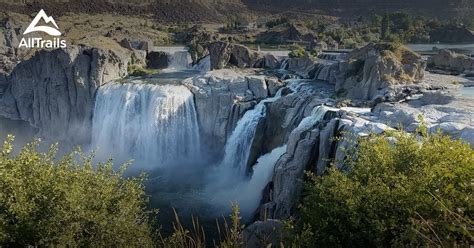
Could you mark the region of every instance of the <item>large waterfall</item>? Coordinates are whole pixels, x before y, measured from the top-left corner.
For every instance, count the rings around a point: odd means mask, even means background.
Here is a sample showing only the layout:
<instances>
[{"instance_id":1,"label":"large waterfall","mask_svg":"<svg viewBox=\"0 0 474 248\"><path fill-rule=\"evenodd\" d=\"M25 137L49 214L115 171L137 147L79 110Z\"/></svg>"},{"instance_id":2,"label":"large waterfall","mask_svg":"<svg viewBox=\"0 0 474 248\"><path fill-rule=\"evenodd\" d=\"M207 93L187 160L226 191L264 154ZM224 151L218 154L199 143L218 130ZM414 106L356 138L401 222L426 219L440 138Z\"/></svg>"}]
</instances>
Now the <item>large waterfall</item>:
<instances>
[{"instance_id":1,"label":"large waterfall","mask_svg":"<svg viewBox=\"0 0 474 248\"><path fill-rule=\"evenodd\" d=\"M125 161L129 159L134 159L141 169L151 169L164 167L186 161L194 161L200 158L200 140L198 123L192 94L185 86L142 84L129 83L125 84L111 84L101 87L97 94L93 122L93 147L97 150L99 158L111 156L120 161Z\"/></svg>"}]
</instances>

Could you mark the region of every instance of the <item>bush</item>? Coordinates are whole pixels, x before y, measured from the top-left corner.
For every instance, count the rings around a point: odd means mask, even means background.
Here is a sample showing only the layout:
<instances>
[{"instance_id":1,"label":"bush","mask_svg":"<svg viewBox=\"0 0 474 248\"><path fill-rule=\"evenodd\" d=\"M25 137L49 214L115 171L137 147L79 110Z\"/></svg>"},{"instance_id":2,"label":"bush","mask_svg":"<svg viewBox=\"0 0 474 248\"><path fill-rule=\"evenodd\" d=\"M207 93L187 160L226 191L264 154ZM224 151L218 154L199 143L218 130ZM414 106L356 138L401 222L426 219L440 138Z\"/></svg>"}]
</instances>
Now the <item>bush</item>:
<instances>
[{"instance_id":1,"label":"bush","mask_svg":"<svg viewBox=\"0 0 474 248\"><path fill-rule=\"evenodd\" d=\"M292 58L297 58L304 57L306 53L305 49L302 47L298 45L295 45L290 48L291 50L289 54L289 57Z\"/></svg>"},{"instance_id":2,"label":"bush","mask_svg":"<svg viewBox=\"0 0 474 248\"><path fill-rule=\"evenodd\" d=\"M129 65L127 69L129 75L132 76L140 77L150 75L156 74L160 71L152 69L147 69L142 67L138 65L132 64L133 65Z\"/></svg>"},{"instance_id":3,"label":"bush","mask_svg":"<svg viewBox=\"0 0 474 248\"><path fill-rule=\"evenodd\" d=\"M300 208L301 218L299 233L295 238L301 246L332 247L343 246L362 247L379 247L392 246L409 247L442 246L453 247L457 246L468 247L473 241L473 205L474 151L469 145L440 134L428 135L425 129L421 127L420 131L423 135L419 137L402 132L378 136L373 135L358 142L358 148L347 152L356 156L344 161L348 173L331 168L324 177L310 176L310 181L306 186L306 195Z\"/></svg>"},{"instance_id":4,"label":"bush","mask_svg":"<svg viewBox=\"0 0 474 248\"><path fill-rule=\"evenodd\" d=\"M145 209L147 202L143 185L143 178L122 178L121 173L113 170L111 161L93 167L92 158L83 156L77 157L78 153L72 153L65 156L61 159L56 159L57 147L53 146L47 153L39 153L37 149L38 141L24 147L17 155L13 155L12 146L13 139L10 135L0 152L0 245L7 247L48 246L93 247L148 247L153 246L152 233L149 216Z\"/></svg>"}]
</instances>

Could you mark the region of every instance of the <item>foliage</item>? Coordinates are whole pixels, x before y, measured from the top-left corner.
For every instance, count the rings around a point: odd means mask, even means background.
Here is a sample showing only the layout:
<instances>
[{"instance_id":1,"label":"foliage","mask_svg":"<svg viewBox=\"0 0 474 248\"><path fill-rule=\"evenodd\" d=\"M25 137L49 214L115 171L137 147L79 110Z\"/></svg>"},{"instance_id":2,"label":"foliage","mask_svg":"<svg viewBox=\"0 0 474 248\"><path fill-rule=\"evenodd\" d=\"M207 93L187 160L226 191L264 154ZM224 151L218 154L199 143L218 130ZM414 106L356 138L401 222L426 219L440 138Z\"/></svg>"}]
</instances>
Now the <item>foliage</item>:
<instances>
[{"instance_id":1,"label":"foliage","mask_svg":"<svg viewBox=\"0 0 474 248\"><path fill-rule=\"evenodd\" d=\"M13 137L9 136L5 142L0 154L0 244L7 247L48 246L56 246L117 247L151 247L153 243L149 214L145 208L148 200L145 194L143 184L144 178L123 178L121 173L114 170L111 161L94 167L91 157L85 157L79 152L68 154L60 159L56 158L57 146L52 146L48 152L44 153L37 152L38 142L26 145L16 156L12 146Z\"/></svg>"},{"instance_id":2,"label":"foliage","mask_svg":"<svg viewBox=\"0 0 474 248\"><path fill-rule=\"evenodd\" d=\"M131 76L135 76L137 77L151 75L156 74L160 71L153 69L149 69L141 67L143 66L133 64L131 65L129 65L127 69L129 75Z\"/></svg>"},{"instance_id":3,"label":"foliage","mask_svg":"<svg viewBox=\"0 0 474 248\"><path fill-rule=\"evenodd\" d=\"M301 220L293 240L301 247L331 247L342 246L365 247L400 246L404 247L435 246L468 246L472 244L474 223L472 218L474 209L473 199L474 151L469 145L438 133L430 135L423 126L419 130L421 137L403 132L395 132L384 135L373 135L359 140L356 148L348 150L349 158L344 161L346 172L335 169L329 169L324 177L309 176L310 181L306 186L307 195L300 206Z\"/></svg>"},{"instance_id":4,"label":"foliage","mask_svg":"<svg viewBox=\"0 0 474 248\"><path fill-rule=\"evenodd\" d=\"M174 230L173 234L165 238L160 235L161 239L157 246L167 248L203 248L208 247L206 243L206 235L203 228L200 224L198 218L192 218L192 229L188 229L184 227L175 211L175 223L173 224ZM240 211L238 207L234 205L232 208L232 212L230 216L230 226L225 218L222 228L219 222L216 219L219 235L220 243L214 243L214 247L229 248L238 248L243 246L241 237L244 227L241 223Z\"/></svg>"},{"instance_id":5,"label":"foliage","mask_svg":"<svg viewBox=\"0 0 474 248\"><path fill-rule=\"evenodd\" d=\"M288 18L284 17L282 17L266 22L266 27L270 29L274 27L282 24L287 23L289 22Z\"/></svg>"},{"instance_id":6,"label":"foliage","mask_svg":"<svg viewBox=\"0 0 474 248\"><path fill-rule=\"evenodd\" d=\"M292 58L297 58L304 57L306 55L306 51L305 50L302 46L296 45L295 45L291 47L291 52L290 50L289 57Z\"/></svg>"}]
</instances>

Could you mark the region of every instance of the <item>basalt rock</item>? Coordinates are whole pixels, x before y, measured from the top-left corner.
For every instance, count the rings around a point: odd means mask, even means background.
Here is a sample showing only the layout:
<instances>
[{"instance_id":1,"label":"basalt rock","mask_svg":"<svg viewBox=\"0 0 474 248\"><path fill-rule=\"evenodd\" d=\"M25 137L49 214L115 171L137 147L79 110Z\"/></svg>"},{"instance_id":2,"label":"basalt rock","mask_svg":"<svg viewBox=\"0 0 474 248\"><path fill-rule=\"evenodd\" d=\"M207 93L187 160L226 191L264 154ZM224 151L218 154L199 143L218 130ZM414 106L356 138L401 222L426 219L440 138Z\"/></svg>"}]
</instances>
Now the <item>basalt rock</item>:
<instances>
[{"instance_id":1,"label":"basalt rock","mask_svg":"<svg viewBox=\"0 0 474 248\"><path fill-rule=\"evenodd\" d=\"M44 138L62 141L72 144L83 144L88 142L90 138L91 119L95 94L98 87L110 81L127 75L127 66L130 56L119 55L109 50L103 50L81 46L70 46L66 49L59 49L51 51L40 51L30 59L20 63L14 69L10 75L6 76L4 84L7 85L4 93L0 95L0 116L8 119L28 122L31 127L39 130L39 135Z\"/></svg>"},{"instance_id":2,"label":"basalt rock","mask_svg":"<svg viewBox=\"0 0 474 248\"><path fill-rule=\"evenodd\" d=\"M347 60L338 63L333 81L336 90L339 94L351 99L374 102L381 101L386 101L388 96L397 88L409 85L415 85L423 79L426 63L421 56L400 45L388 44L374 44L372 43L360 49L357 49L350 53Z\"/></svg>"},{"instance_id":3,"label":"basalt rock","mask_svg":"<svg viewBox=\"0 0 474 248\"><path fill-rule=\"evenodd\" d=\"M241 68L261 68L274 69L279 67L279 63L278 59L274 56L270 54L264 54L260 52L251 49L243 45L237 44L232 44L228 42L222 41L218 41L209 44L207 48L211 61L211 69L213 70L222 69L231 66ZM202 53L207 55L207 52L200 52Z\"/></svg>"},{"instance_id":4,"label":"basalt rock","mask_svg":"<svg viewBox=\"0 0 474 248\"><path fill-rule=\"evenodd\" d=\"M452 51L448 50L441 50L438 54L431 56L428 60L428 65L430 68L451 71L459 73L467 72L465 73L474 73L474 58L472 58L462 54L458 54Z\"/></svg>"},{"instance_id":5,"label":"basalt rock","mask_svg":"<svg viewBox=\"0 0 474 248\"><path fill-rule=\"evenodd\" d=\"M261 76L248 75L227 69L211 71L203 75L184 80L183 84L193 92L202 134L210 140L212 140L216 150L220 150L224 145L226 140L233 130L237 122L247 110L251 108L258 102L270 96L270 92L274 92L283 84L274 78Z\"/></svg>"},{"instance_id":6,"label":"basalt rock","mask_svg":"<svg viewBox=\"0 0 474 248\"><path fill-rule=\"evenodd\" d=\"M149 52L146 57L147 61L147 65L149 68L156 69L163 69L168 67L168 55L164 52L160 52Z\"/></svg>"}]
</instances>

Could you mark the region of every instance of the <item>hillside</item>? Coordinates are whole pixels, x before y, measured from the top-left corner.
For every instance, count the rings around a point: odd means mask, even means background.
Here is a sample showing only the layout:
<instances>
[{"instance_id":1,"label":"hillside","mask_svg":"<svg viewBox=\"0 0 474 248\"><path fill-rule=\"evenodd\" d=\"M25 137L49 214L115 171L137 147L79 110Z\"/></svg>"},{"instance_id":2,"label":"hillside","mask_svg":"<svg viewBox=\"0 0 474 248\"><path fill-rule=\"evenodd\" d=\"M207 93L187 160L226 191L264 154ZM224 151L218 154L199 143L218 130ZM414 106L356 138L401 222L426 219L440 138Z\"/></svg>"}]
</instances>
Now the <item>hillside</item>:
<instances>
[{"instance_id":1,"label":"hillside","mask_svg":"<svg viewBox=\"0 0 474 248\"><path fill-rule=\"evenodd\" d=\"M386 11L405 10L413 14L419 14L444 18L461 17L470 17L474 12L474 0L415 0L411 1L399 0L390 1L374 0L340 0L336 1L328 0L295 0L291 1L283 0L197 0L193 1L185 0L132 0L128 1L120 0L112 0L104 1L94 0L90 1L84 0L57 0L53 1L37 0L14 1L10 0L0 0L0 9L7 10L30 15L42 8L52 15L63 15L69 12L76 13L96 14L101 13L115 13L125 15L150 15L163 22L210 22L222 21L237 16L247 16L258 17L264 14L270 14L298 12L320 13L343 17L363 15L374 13L381 13Z\"/></svg>"}]
</instances>

